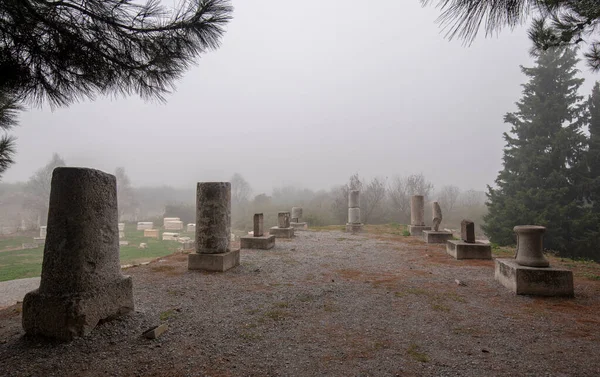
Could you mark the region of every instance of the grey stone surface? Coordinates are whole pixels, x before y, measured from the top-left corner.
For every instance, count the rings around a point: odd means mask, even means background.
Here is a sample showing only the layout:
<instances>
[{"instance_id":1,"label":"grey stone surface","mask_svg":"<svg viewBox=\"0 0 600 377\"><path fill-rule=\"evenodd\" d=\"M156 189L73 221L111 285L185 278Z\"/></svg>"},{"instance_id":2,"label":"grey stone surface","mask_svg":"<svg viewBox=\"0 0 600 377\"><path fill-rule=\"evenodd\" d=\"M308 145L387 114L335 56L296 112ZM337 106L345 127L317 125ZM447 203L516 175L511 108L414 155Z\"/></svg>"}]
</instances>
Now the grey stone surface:
<instances>
[{"instance_id":1,"label":"grey stone surface","mask_svg":"<svg viewBox=\"0 0 600 377\"><path fill-rule=\"evenodd\" d=\"M240 249L236 249L225 253L215 254L205 254L193 253L188 255L188 270L199 270L215 272L224 272L239 265L240 261Z\"/></svg>"},{"instance_id":2,"label":"grey stone surface","mask_svg":"<svg viewBox=\"0 0 600 377\"><path fill-rule=\"evenodd\" d=\"M363 231L363 224L357 224L347 223L346 226L346 232L349 233L355 234L359 233Z\"/></svg>"},{"instance_id":3,"label":"grey stone surface","mask_svg":"<svg viewBox=\"0 0 600 377\"><path fill-rule=\"evenodd\" d=\"M492 253L490 244L478 243L468 243L463 241L457 240L448 240L446 244L446 249L447 253L457 259L492 259Z\"/></svg>"},{"instance_id":4,"label":"grey stone surface","mask_svg":"<svg viewBox=\"0 0 600 377\"><path fill-rule=\"evenodd\" d=\"M465 219L461 221L461 237L462 241L469 243L474 243L476 242L475 237L475 226L473 221L467 220Z\"/></svg>"},{"instance_id":5,"label":"grey stone surface","mask_svg":"<svg viewBox=\"0 0 600 377\"><path fill-rule=\"evenodd\" d=\"M349 192L348 207L351 208L360 208L360 190L350 190Z\"/></svg>"},{"instance_id":6,"label":"grey stone surface","mask_svg":"<svg viewBox=\"0 0 600 377\"><path fill-rule=\"evenodd\" d=\"M348 223L355 224L359 224L361 223L360 214L360 208L348 208Z\"/></svg>"},{"instance_id":7,"label":"grey stone surface","mask_svg":"<svg viewBox=\"0 0 600 377\"><path fill-rule=\"evenodd\" d=\"M425 226L424 219L424 197L421 195L415 195L411 197L411 225L416 226Z\"/></svg>"},{"instance_id":8,"label":"grey stone surface","mask_svg":"<svg viewBox=\"0 0 600 377\"><path fill-rule=\"evenodd\" d=\"M426 243L433 244L445 244L448 240L452 239L452 233L450 232L439 231L427 230L423 230L423 239Z\"/></svg>"},{"instance_id":9,"label":"grey stone surface","mask_svg":"<svg viewBox=\"0 0 600 377\"><path fill-rule=\"evenodd\" d=\"M281 228L290 228L291 217L290 216L290 212L279 212L278 215L278 227Z\"/></svg>"},{"instance_id":10,"label":"grey stone surface","mask_svg":"<svg viewBox=\"0 0 600 377\"><path fill-rule=\"evenodd\" d=\"M546 267L541 268L524 266L519 265L515 259L509 258L495 260L495 279L510 290L519 295L559 296L565 296L572 297L574 293L573 272L565 269Z\"/></svg>"},{"instance_id":11,"label":"grey stone surface","mask_svg":"<svg viewBox=\"0 0 600 377\"><path fill-rule=\"evenodd\" d=\"M258 237L252 236L244 236L240 238L241 245L241 249L262 249L267 250L273 248L275 245L275 241L276 237L273 235L269 235L267 236L262 236Z\"/></svg>"},{"instance_id":12,"label":"grey stone surface","mask_svg":"<svg viewBox=\"0 0 600 377\"><path fill-rule=\"evenodd\" d=\"M293 228L297 231L304 231L308 229L308 226L306 222L291 222L290 225Z\"/></svg>"},{"instance_id":13,"label":"grey stone surface","mask_svg":"<svg viewBox=\"0 0 600 377\"><path fill-rule=\"evenodd\" d=\"M303 215L303 208L301 207L293 207L292 209L291 216L292 222L299 222Z\"/></svg>"},{"instance_id":14,"label":"grey stone surface","mask_svg":"<svg viewBox=\"0 0 600 377\"><path fill-rule=\"evenodd\" d=\"M256 213L258 214L254 214L253 221L253 233L254 237L260 237L264 235L264 217L263 213Z\"/></svg>"},{"instance_id":15,"label":"grey stone surface","mask_svg":"<svg viewBox=\"0 0 600 377\"><path fill-rule=\"evenodd\" d=\"M196 252L202 254L212 254L225 253L229 251L231 228L231 186L229 182L198 182L197 187L196 216Z\"/></svg>"},{"instance_id":16,"label":"grey stone surface","mask_svg":"<svg viewBox=\"0 0 600 377\"><path fill-rule=\"evenodd\" d=\"M48 217L48 231L45 245L39 289L30 292L24 297L22 323L26 332L66 340L87 335L100 321L134 310L131 278L121 275L119 255L118 220L116 188L116 180L114 176L94 169L61 167L54 170L52 178Z\"/></svg>"},{"instance_id":17,"label":"grey stone surface","mask_svg":"<svg viewBox=\"0 0 600 377\"><path fill-rule=\"evenodd\" d=\"M433 202L432 205L432 210L433 218L432 223L433 221L433 227L432 227L435 232L439 231L439 227L442 220L443 219L442 212L441 208L438 202Z\"/></svg>"},{"instance_id":18,"label":"grey stone surface","mask_svg":"<svg viewBox=\"0 0 600 377\"><path fill-rule=\"evenodd\" d=\"M515 226L513 229L517 237L517 246L515 258L518 265L533 267L548 267L549 263L543 254L543 235L546 229L545 227L533 225L522 225L520 226Z\"/></svg>"},{"instance_id":19,"label":"grey stone surface","mask_svg":"<svg viewBox=\"0 0 600 377\"><path fill-rule=\"evenodd\" d=\"M294 237L294 228L290 227L286 228L275 227L271 227L269 231L269 235L273 235L277 238L290 238Z\"/></svg>"},{"instance_id":20,"label":"grey stone surface","mask_svg":"<svg viewBox=\"0 0 600 377\"><path fill-rule=\"evenodd\" d=\"M155 339L159 337L161 335L168 329L168 327L167 323L162 323L162 324L149 329L143 333L143 336L148 339Z\"/></svg>"},{"instance_id":21,"label":"grey stone surface","mask_svg":"<svg viewBox=\"0 0 600 377\"><path fill-rule=\"evenodd\" d=\"M428 231L432 229L431 228L430 226L420 226L410 225L409 228L409 232L411 236L420 237L424 236L423 235L423 231L428 230Z\"/></svg>"}]
</instances>

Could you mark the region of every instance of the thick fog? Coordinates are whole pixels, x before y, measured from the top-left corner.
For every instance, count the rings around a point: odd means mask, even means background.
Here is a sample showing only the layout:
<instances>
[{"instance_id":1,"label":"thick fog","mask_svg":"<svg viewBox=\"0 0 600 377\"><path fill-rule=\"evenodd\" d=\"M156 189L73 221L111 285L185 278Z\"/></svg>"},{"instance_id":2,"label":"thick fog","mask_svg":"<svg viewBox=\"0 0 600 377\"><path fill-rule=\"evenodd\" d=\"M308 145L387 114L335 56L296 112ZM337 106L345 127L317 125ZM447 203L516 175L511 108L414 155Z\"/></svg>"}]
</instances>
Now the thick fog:
<instances>
[{"instance_id":1,"label":"thick fog","mask_svg":"<svg viewBox=\"0 0 600 377\"><path fill-rule=\"evenodd\" d=\"M271 188L291 184L310 189L326 188L345 182L354 173L367 177L422 173L438 187L445 184L481 190L493 182L501 165L504 132L510 127L503 123L503 114L514 109L525 80L518 66L532 64L525 29L507 30L488 39L482 35L468 48L459 41L448 41L435 21L440 10L420 7L419 1L381 0L366 7L364 1L344 0L285 2L278 0L234 1L235 12L220 49L207 53L177 84L177 90L167 98L167 103L145 102L137 98L99 98L52 111L47 107L29 110L20 116L20 127L13 132L18 138L16 162L4 175L3 182L24 181L47 162L55 151L70 165L92 167L113 173L117 166L124 166L134 186L160 185L191 186L198 181L227 180L236 172L241 173L257 192L271 192ZM582 64L582 76L586 78L585 96L596 77Z\"/></svg>"}]
</instances>

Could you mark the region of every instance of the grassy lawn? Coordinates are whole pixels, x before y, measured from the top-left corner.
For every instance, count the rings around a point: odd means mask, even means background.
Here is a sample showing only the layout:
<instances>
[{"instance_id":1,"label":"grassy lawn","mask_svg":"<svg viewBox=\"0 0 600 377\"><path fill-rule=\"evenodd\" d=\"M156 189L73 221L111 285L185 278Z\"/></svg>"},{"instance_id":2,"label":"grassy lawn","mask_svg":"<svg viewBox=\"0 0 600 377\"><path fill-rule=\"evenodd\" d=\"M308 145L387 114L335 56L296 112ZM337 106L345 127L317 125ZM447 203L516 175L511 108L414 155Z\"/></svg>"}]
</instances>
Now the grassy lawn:
<instances>
[{"instance_id":1,"label":"grassy lawn","mask_svg":"<svg viewBox=\"0 0 600 377\"><path fill-rule=\"evenodd\" d=\"M16 236L10 238L6 237L0 240L0 281L4 281L16 279L40 276L43 253L43 245L35 249L25 250L3 251L2 250L19 247L24 243L33 243L32 237L20 236ZM129 264L136 264L174 253L180 245L177 241L165 241L143 237L143 231L136 231L136 224L126 224L124 240L129 241L129 246L120 246L120 257L122 265ZM139 244L143 242L149 246L145 249L139 249ZM187 236L193 239L194 234L182 232L181 236Z\"/></svg>"}]
</instances>

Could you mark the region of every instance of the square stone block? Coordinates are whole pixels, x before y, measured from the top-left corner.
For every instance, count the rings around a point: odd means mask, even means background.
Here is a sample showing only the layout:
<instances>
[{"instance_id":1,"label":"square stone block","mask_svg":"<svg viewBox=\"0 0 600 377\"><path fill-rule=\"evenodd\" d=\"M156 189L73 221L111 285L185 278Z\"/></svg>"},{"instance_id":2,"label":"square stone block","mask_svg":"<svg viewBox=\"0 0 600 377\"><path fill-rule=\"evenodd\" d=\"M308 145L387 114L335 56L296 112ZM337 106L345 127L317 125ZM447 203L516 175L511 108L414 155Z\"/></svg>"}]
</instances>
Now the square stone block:
<instances>
[{"instance_id":1,"label":"square stone block","mask_svg":"<svg viewBox=\"0 0 600 377\"><path fill-rule=\"evenodd\" d=\"M346 226L346 232L349 233L354 234L359 233L363 231L363 224L355 224L347 223Z\"/></svg>"},{"instance_id":2,"label":"square stone block","mask_svg":"<svg viewBox=\"0 0 600 377\"><path fill-rule=\"evenodd\" d=\"M245 236L240 238L241 242L241 249L260 249L267 250L273 248L275 245L275 235L270 235L268 236L262 236L258 237L250 236Z\"/></svg>"},{"instance_id":3,"label":"square stone block","mask_svg":"<svg viewBox=\"0 0 600 377\"><path fill-rule=\"evenodd\" d=\"M213 254L192 253L188 255L188 270L200 270L216 272L224 272L239 265L240 263L240 249L236 249L225 253Z\"/></svg>"},{"instance_id":4,"label":"square stone block","mask_svg":"<svg viewBox=\"0 0 600 377\"><path fill-rule=\"evenodd\" d=\"M158 229L144 229L144 237L153 238L159 239L160 234Z\"/></svg>"},{"instance_id":5,"label":"square stone block","mask_svg":"<svg viewBox=\"0 0 600 377\"><path fill-rule=\"evenodd\" d=\"M291 222L290 225L293 228L297 231L304 231L308 229L307 223L305 222Z\"/></svg>"},{"instance_id":6,"label":"square stone block","mask_svg":"<svg viewBox=\"0 0 600 377\"><path fill-rule=\"evenodd\" d=\"M444 244L453 237L451 232L435 231L427 230L423 230L423 233L422 231L424 241L429 244Z\"/></svg>"},{"instance_id":7,"label":"square stone block","mask_svg":"<svg viewBox=\"0 0 600 377\"><path fill-rule=\"evenodd\" d=\"M419 237L423 236L423 231L425 230L429 230L433 229L429 226L421 226L409 225L409 231L411 236Z\"/></svg>"},{"instance_id":8,"label":"square stone block","mask_svg":"<svg viewBox=\"0 0 600 377\"><path fill-rule=\"evenodd\" d=\"M468 243L463 241L457 240L448 240L446 244L446 249L447 253L456 259L492 259L491 245L477 242L475 243Z\"/></svg>"},{"instance_id":9,"label":"square stone block","mask_svg":"<svg viewBox=\"0 0 600 377\"><path fill-rule=\"evenodd\" d=\"M273 235L277 238L290 238L294 237L294 228L291 227L287 228L271 227L268 234Z\"/></svg>"},{"instance_id":10,"label":"square stone block","mask_svg":"<svg viewBox=\"0 0 600 377\"><path fill-rule=\"evenodd\" d=\"M509 258L495 259L495 279L503 285L514 292L519 295L559 296L567 296L572 297L574 293L573 272L566 269L547 267L542 268L522 266L517 263L515 259Z\"/></svg>"},{"instance_id":11,"label":"square stone block","mask_svg":"<svg viewBox=\"0 0 600 377\"><path fill-rule=\"evenodd\" d=\"M22 326L28 334L37 334L64 340L70 340L76 337L88 335L100 321L130 312L134 309L132 279L128 276L124 276L109 286L99 287L95 291L63 296L41 294L38 289L28 293L23 300L23 309Z\"/></svg>"}]
</instances>

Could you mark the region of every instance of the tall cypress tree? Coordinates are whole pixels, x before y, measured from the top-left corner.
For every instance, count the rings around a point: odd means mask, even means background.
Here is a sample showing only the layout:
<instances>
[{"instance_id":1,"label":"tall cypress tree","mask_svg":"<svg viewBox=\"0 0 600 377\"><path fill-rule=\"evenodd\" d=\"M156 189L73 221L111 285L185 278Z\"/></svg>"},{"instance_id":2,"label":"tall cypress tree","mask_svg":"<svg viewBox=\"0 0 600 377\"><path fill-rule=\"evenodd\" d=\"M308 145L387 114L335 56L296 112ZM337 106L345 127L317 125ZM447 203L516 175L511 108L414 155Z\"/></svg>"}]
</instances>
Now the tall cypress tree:
<instances>
[{"instance_id":1,"label":"tall cypress tree","mask_svg":"<svg viewBox=\"0 0 600 377\"><path fill-rule=\"evenodd\" d=\"M495 181L497 188L488 187L488 214L484 219L486 224L482 227L493 242L503 245L514 243L513 226L518 225L533 224L547 226L544 243L546 248L568 254L577 239L578 223L582 216L583 206L581 191L581 179L586 175L584 159L586 139L581 130L587 118L583 98L577 92L584 80L577 77L577 60L575 52L568 48L556 48L540 54L536 58L536 65L531 68L520 67L529 80L523 86L522 99L517 103L518 111L505 114L505 122L512 125L510 133L503 133L507 144L504 150L503 167Z\"/></svg>"},{"instance_id":2,"label":"tall cypress tree","mask_svg":"<svg viewBox=\"0 0 600 377\"><path fill-rule=\"evenodd\" d=\"M590 176L589 193L590 200L593 204L594 212L600 213L600 83L596 82L593 88L591 96L589 97L588 104L590 118L589 121L589 138L588 145L587 162Z\"/></svg>"}]
</instances>

